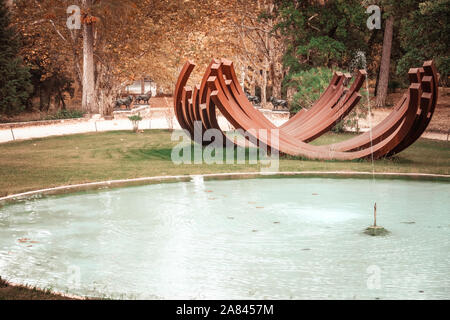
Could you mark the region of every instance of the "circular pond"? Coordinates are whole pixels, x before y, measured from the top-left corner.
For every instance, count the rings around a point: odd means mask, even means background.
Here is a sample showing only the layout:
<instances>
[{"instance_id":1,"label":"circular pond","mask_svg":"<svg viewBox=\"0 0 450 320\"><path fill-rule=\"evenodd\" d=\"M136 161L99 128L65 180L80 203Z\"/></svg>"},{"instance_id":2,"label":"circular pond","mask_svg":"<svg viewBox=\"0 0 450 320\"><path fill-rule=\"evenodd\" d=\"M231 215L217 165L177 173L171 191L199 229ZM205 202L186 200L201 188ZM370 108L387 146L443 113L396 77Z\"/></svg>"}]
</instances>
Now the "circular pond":
<instances>
[{"instance_id":1,"label":"circular pond","mask_svg":"<svg viewBox=\"0 0 450 320\"><path fill-rule=\"evenodd\" d=\"M391 180L376 180L306 178L205 181L200 177L190 182L169 183L81 193L23 201L0 208L0 276L11 281L78 295L109 298L152 299L438 299L450 299L450 183ZM373 222L373 203L377 201L377 222L392 233L382 237L370 237L362 231Z\"/></svg>"}]
</instances>

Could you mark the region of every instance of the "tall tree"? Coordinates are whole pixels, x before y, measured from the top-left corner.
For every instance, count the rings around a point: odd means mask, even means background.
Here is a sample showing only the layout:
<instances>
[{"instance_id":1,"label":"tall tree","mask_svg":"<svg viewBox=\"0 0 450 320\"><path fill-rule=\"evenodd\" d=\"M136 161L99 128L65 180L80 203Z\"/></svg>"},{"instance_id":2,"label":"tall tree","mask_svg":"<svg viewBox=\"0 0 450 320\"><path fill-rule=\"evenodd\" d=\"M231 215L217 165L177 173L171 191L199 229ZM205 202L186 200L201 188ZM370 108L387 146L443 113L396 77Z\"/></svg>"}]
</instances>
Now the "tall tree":
<instances>
[{"instance_id":1,"label":"tall tree","mask_svg":"<svg viewBox=\"0 0 450 320\"><path fill-rule=\"evenodd\" d=\"M439 72L441 76L440 78L443 85L448 85L448 78L450 74L450 0L420 1L415 1L409 0L410 4L407 10L403 10L403 15L400 20L399 35L402 53L397 63L397 75L405 75L411 66L420 66L425 60L434 59Z\"/></svg>"},{"instance_id":2,"label":"tall tree","mask_svg":"<svg viewBox=\"0 0 450 320\"><path fill-rule=\"evenodd\" d=\"M18 56L20 48L20 42L16 30L11 27L9 12L5 0L0 0L0 113L10 115L19 112L24 109L28 98L33 89L30 78L30 74L28 68L23 65L22 58Z\"/></svg>"},{"instance_id":3,"label":"tall tree","mask_svg":"<svg viewBox=\"0 0 450 320\"><path fill-rule=\"evenodd\" d=\"M53 68L47 68L50 72L57 68L64 68L80 86L86 81L83 86L86 90L93 90L94 103L88 102L93 93L85 92L84 98L86 111L94 113L109 114L112 110L113 101L126 85L145 76L150 78L166 91L172 91L180 68L186 59L192 59L199 67L195 69L191 79L197 82L201 79L204 66L208 64L212 57L227 58L237 62L236 66L239 74L242 67L244 42L248 44L248 40L242 42L232 25L241 19L243 13L239 8L252 5L255 0L198 0L194 1L176 0L89 0L34 0L31 6L29 0L16 0L14 4L15 10L15 23L25 37L34 41L35 45L28 46L24 52L26 56L43 58ZM69 30L66 25L68 15L67 8L73 4L82 6L82 30ZM249 55L255 54L256 48L249 47ZM92 82L92 73L94 80L94 86L86 84Z\"/></svg>"},{"instance_id":4,"label":"tall tree","mask_svg":"<svg viewBox=\"0 0 450 320\"><path fill-rule=\"evenodd\" d=\"M290 69L291 74L314 67L323 66L344 65L352 60L358 50L366 51L367 47L366 40L367 33L365 8L361 4L359 0L339 1L284 0L276 0L280 20L276 27L281 30L287 42L288 49L284 58L284 62Z\"/></svg>"},{"instance_id":5,"label":"tall tree","mask_svg":"<svg viewBox=\"0 0 450 320\"><path fill-rule=\"evenodd\" d=\"M83 20L82 18L83 32L83 65L82 88L82 110L88 113L96 113L99 111L96 107L96 94L95 77L94 73L95 69L94 62L94 22L91 15L91 9L93 4L93 0L82 0Z\"/></svg>"},{"instance_id":6,"label":"tall tree","mask_svg":"<svg viewBox=\"0 0 450 320\"><path fill-rule=\"evenodd\" d=\"M359 51L368 52L367 39L369 35L366 24L367 16L365 9L359 0L337 1L303 0L276 0L278 20L275 29L280 30L286 44L286 53L283 58L283 63L288 72L283 81L283 87L289 92L287 96L291 98L291 110L296 111L301 107L306 107L305 103L298 103L302 100L306 103L308 99L299 99L305 91L296 89L302 84L299 79L309 79L312 92L321 90L322 85L317 85L326 80L328 72L322 71L322 67L329 69L350 67L355 56Z\"/></svg>"},{"instance_id":7,"label":"tall tree","mask_svg":"<svg viewBox=\"0 0 450 320\"><path fill-rule=\"evenodd\" d=\"M245 65L243 69L245 74L245 78L249 81L251 94L255 94L255 87L257 83L261 89L261 102L264 107L268 99L267 95L269 85L272 89L272 95L281 99L281 87L283 72L282 57L285 51L284 46L279 30L273 30L276 23L276 3L272 0L259 0L252 3L247 1L238 1L239 11L244 13L240 15L241 19L234 24L242 43L243 49L242 59Z\"/></svg>"},{"instance_id":8,"label":"tall tree","mask_svg":"<svg viewBox=\"0 0 450 320\"><path fill-rule=\"evenodd\" d=\"M391 55L392 43L394 28L394 16L390 14L386 21L384 33L383 45L382 54L377 92L376 103L376 107L384 107L385 105L388 89L389 76Z\"/></svg>"}]
</instances>

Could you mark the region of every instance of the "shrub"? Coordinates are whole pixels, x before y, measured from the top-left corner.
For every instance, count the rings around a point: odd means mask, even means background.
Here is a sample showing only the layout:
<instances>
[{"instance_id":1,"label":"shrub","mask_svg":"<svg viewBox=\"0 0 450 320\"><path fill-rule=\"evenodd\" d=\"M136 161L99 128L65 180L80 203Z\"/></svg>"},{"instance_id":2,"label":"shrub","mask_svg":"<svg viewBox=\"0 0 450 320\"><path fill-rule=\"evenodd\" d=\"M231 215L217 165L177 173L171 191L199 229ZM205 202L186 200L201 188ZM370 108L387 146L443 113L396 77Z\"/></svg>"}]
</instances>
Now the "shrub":
<instances>
[{"instance_id":1,"label":"shrub","mask_svg":"<svg viewBox=\"0 0 450 320\"><path fill-rule=\"evenodd\" d=\"M391 93L395 93L397 89L398 89L402 87L402 85L399 80L398 82L397 80L393 79L394 80L389 81L388 86L388 88Z\"/></svg>"},{"instance_id":2,"label":"shrub","mask_svg":"<svg viewBox=\"0 0 450 320\"><path fill-rule=\"evenodd\" d=\"M301 71L291 76L288 80L288 86L295 87L297 91L290 106L290 110L293 114L304 108L309 109L314 102L317 101L329 84L333 75L333 69L319 67L317 68L313 68L305 71ZM358 119L366 119L368 114L367 98L368 96L367 90L364 88L359 91L362 96L360 101L350 113L343 119L339 119L336 124L332 129L332 131L337 133L345 131L345 128L352 128L359 132Z\"/></svg>"},{"instance_id":3,"label":"shrub","mask_svg":"<svg viewBox=\"0 0 450 320\"><path fill-rule=\"evenodd\" d=\"M340 120L342 121L337 122L335 126L330 130L335 133L340 133L345 132L345 128L346 122L344 120Z\"/></svg>"},{"instance_id":4,"label":"shrub","mask_svg":"<svg viewBox=\"0 0 450 320\"><path fill-rule=\"evenodd\" d=\"M70 119L81 118L84 116L84 112L79 110L61 110L56 113L52 115L49 115L44 118L44 120L51 120L66 119Z\"/></svg>"},{"instance_id":5,"label":"shrub","mask_svg":"<svg viewBox=\"0 0 450 320\"><path fill-rule=\"evenodd\" d=\"M142 116L141 118L140 113L138 113L138 115L129 116L128 119L132 122L133 126L133 131L136 132L138 131L139 122L142 120Z\"/></svg>"},{"instance_id":6,"label":"shrub","mask_svg":"<svg viewBox=\"0 0 450 320\"><path fill-rule=\"evenodd\" d=\"M296 88L296 92L291 103L290 112L295 113L301 109L304 108L308 109L321 95L328 85L334 72L329 68L317 67L305 71L301 71L289 77L287 86Z\"/></svg>"}]
</instances>

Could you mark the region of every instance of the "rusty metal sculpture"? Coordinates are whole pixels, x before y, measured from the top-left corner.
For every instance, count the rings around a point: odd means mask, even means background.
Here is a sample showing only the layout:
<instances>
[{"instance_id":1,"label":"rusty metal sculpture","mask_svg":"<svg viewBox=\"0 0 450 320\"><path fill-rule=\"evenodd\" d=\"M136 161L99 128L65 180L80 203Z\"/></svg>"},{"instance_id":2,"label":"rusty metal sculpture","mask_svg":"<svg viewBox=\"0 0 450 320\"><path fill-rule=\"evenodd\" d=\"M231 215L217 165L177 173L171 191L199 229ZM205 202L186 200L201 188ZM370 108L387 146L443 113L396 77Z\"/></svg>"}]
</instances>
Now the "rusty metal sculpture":
<instances>
[{"instance_id":1,"label":"rusty metal sculpture","mask_svg":"<svg viewBox=\"0 0 450 320\"><path fill-rule=\"evenodd\" d=\"M346 87L352 78L349 74L335 73L328 87L308 111L302 110L278 128L250 103L238 81L232 62L224 59L219 61L214 59L208 66L200 84L193 89L185 86L195 65L187 61L181 71L175 88L174 101L175 115L182 129L186 130L192 139L196 138L194 133L196 129L201 131L200 138L207 129L215 129L220 131L224 142L230 142L218 124L217 109L234 128L246 131L251 140L293 156L301 156L312 159L335 160L350 160L371 157L375 159L396 154L407 148L421 136L430 122L437 103L438 89L438 76L433 61L424 62L423 68L409 69L410 86L407 93L400 99L390 114L369 132L364 133L343 142L322 146L315 146L308 144L330 130L338 122L348 115L361 99L359 91L366 78L366 71L359 70L356 78L350 87ZM268 134L259 134L263 128ZM195 141L201 144L210 143L203 141ZM199 128L194 127L201 123Z\"/></svg>"}]
</instances>

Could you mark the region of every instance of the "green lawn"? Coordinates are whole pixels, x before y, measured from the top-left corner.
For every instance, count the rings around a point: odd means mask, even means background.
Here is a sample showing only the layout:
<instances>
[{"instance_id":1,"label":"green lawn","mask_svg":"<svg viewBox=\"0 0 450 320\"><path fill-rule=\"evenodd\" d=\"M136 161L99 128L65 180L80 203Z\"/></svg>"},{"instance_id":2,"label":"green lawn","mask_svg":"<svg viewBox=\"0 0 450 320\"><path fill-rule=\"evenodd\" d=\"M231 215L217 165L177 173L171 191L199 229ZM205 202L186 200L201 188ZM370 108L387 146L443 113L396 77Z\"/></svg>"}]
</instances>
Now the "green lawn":
<instances>
[{"instance_id":1,"label":"green lawn","mask_svg":"<svg viewBox=\"0 0 450 320\"><path fill-rule=\"evenodd\" d=\"M171 149L177 143L171 141L168 130L150 130L138 134L122 131L64 136L13 142L0 144L0 196L49 187L78 183L116 179L166 175L176 175L227 172L243 172L260 171L260 166L247 164L237 165L174 165L171 160ZM376 172L404 172L450 174L450 142L422 139L393 159L376 160L374 167ZM372 162L364 160L346 162L338 161L313 161L283 156L280 161L280 171L372 171ZM315 144L327 144L350 138L353 134L327 134L316 141Z\"/></svg>"}]
</instances>

